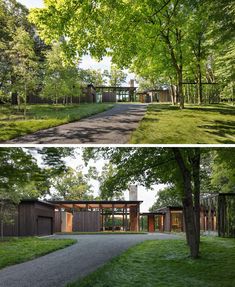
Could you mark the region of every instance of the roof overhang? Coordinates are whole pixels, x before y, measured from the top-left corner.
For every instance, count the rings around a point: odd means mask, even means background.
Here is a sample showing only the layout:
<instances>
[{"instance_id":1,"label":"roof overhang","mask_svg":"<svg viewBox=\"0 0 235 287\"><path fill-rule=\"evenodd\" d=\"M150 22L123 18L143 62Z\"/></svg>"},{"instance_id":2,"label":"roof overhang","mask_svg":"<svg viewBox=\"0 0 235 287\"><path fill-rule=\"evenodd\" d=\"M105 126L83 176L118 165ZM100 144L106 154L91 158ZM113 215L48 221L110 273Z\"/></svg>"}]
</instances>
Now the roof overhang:
<instances>
[{"instance_id":1,"label":"roof overhang","mask_svg":"<svg viewBox=\"0 0 235 287\"><path fill-rule=\"evenodd\" d=\"M100 208L98 209L107 208L127 208L139 206L143 201L109 201L105 200L101 201L95 200L86 201L66 200L51 200L47 202L49 202L57 207L68 208L74 208L72 209L81 208Z\"/></svg>"}]
</instances>

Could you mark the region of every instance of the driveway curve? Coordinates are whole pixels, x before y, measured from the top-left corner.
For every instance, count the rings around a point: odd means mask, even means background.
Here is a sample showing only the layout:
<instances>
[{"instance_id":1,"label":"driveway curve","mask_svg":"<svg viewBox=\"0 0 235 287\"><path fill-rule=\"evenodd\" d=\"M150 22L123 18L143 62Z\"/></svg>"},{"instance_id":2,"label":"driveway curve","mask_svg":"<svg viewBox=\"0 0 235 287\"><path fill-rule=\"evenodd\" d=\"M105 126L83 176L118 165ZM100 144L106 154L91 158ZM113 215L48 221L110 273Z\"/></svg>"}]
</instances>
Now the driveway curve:
<instances>
[{"instance_id":1,"label":"driveway curve","mask_svg":"<svg viewBox=\"0 0 235 287\"><path fill-rule=\"evenodd\" d=\"M106 262L113 257L118 255L128 248L138 243L146 240L165 239L177 239L178 237L174 235L160 234L142 234L138 235L76 235L54 236L54 238L73 238L78 240L76 244L66 248L27 262L5 268L0 271L0 287L55 287L53 286L61 287L72 281L81 278L94 271Z\"/></svg>"},{"instance_id":2,"label":"driveway curve","mask_svg":"<svg viewBox=\"0 0 235 287\"><path fill-rule=\"evenodd\" d=\"M28 144L26 143L35 144L125 144L129 142L131 134L138 126L146 111L147 105L145 104L116 104L112 109L79 121L43 130L11 140L5 142L3 143L15 144Z\"/></svg>"}]
</instances>

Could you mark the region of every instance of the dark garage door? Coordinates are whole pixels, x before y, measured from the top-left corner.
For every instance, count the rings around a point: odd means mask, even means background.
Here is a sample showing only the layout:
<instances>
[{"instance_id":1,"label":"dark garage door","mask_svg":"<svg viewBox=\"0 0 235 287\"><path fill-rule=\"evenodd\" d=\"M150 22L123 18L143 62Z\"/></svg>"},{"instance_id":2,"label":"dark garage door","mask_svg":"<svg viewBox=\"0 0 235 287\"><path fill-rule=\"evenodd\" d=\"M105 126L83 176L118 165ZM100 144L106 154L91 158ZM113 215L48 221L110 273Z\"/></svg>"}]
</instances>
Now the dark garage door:
<instances>
[{"instance_id":1,"label":"dark garage door","mask_svg":"<svg viewBox=\"0 0 235 287\"><path fill-rule=\"evenodd\" d=\"M47 235L51 235L52 233L52 218L48 217L38 217L37 223L38 221L37 228L37 234L40 236Z\"/></svg>"}]
</instances>

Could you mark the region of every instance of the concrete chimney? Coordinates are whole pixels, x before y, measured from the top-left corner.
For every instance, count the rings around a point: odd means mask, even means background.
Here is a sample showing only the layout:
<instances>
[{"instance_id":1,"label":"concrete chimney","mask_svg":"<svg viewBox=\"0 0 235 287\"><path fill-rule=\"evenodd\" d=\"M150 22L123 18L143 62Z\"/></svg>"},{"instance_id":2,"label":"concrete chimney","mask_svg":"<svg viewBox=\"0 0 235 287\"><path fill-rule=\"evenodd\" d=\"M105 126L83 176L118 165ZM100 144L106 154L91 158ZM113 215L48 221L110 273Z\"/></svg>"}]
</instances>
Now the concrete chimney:
<instances>
[{"instance_id":1,"label":"concrete chimney","mask_svg":"<svg viewBox=\"0 0 235 287\"><path fill-rule=\"evenodd\" d=\"M135 80L133 79L131 79L129 83L130 85L130 87L134 87L135 83Z\"/></svg>"},{"instance_id":2,"label":"concrete chimney","mask_svg":"<svg viewBox=\"0 0 235 287\"><path fill-rule=\"evenodd\" d=\"M138 193L137 195L138 191L138 186L136 185L130 185L129 188L129 200L132 201L137 201L138 199Z\"/></svg>"}]
</instances>

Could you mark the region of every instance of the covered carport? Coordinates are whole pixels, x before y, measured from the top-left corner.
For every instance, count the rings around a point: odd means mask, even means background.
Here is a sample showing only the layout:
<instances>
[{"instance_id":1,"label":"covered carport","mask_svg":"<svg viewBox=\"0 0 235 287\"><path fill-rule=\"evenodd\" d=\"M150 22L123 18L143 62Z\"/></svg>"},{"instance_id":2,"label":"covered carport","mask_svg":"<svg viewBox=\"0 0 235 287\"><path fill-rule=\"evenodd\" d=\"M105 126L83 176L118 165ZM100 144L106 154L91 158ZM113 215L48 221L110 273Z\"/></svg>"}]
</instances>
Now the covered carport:
<instances>
[{"instance_id":1,"label":"covered carport","mask_svg":"<svg viewBox=\"0 0 235 287\"><path fill-rule=\"evenodd\" d=\"M55 212L55 232L80 232L119 231L129 231L138 232L140 228L139 223L140 218L139 215L139 207L142 201L125 201L121 200L117 201L106 201L108 200L99 201L95 200L91 201L82 201L65 200L61 201L49 201L56 207Z\"/></svg>"}]
</instances>

